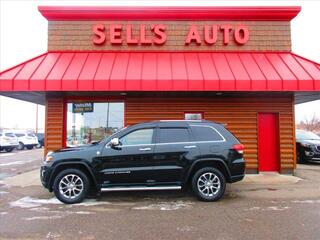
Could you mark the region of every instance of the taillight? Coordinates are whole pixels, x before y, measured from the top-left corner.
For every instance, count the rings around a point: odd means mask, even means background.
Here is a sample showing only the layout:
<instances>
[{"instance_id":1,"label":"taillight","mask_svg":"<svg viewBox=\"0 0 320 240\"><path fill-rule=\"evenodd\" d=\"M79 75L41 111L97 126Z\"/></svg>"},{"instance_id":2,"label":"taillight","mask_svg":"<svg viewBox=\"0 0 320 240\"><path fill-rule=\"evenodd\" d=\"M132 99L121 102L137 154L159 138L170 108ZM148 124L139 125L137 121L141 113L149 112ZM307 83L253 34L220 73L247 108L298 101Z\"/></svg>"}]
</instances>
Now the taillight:
<instances>
[{"instance_id":1,"label":"taillight","mask_svg":"<svg viewBox=\"0 0 320 240\"><path fill-rule=\"evenodd\" d=\"M234 146L233 144L233 149L238 152L238 153L243 154L244 149L244 145L242 144L235 144Z\"/></svg>"}]
</instances>

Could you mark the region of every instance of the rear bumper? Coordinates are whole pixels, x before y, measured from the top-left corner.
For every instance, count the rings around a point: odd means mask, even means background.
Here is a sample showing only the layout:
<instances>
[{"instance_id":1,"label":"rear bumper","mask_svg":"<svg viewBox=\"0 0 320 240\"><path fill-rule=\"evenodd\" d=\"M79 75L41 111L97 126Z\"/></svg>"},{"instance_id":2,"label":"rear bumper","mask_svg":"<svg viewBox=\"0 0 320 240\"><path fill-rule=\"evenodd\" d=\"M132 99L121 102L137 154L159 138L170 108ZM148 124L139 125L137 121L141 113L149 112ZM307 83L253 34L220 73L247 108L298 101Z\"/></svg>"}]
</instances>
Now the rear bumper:
<instances>
[{"instance_id":1,"label":"rear bumper","mask_svg":"<svg viewBox=\"0 0 320 240\"><path fill-rule=\"evenodd\" d=\"M231 163L230 170L231 175L230 178L230 182L233 183L239 181L243 179L245 175L245 162L244 158L239 158L241 159L237 159Z\"/></svg>"}]
</instances>

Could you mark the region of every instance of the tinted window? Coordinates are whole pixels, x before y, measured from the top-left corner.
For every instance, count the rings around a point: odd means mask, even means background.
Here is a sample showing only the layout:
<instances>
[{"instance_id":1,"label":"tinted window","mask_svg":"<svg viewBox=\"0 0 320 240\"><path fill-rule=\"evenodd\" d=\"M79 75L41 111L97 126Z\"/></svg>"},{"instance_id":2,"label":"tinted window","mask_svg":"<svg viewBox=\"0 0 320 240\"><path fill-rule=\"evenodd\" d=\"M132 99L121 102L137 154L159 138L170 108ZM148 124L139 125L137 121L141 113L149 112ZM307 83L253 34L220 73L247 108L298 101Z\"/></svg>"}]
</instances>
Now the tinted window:
<instances>
[{"instance_id":1,"label":"tinted window","mask_svg":"<svg viewBox=\"0 0 320 240\"><path fill-rule=\"evenodd\" d=\"M217 131L211 127L207 126L192 126L191 129L194 134L196 141L219 141L223 140L223 139Z\"/></svg>"},{"instance_id":2,"label":"tinted window","mask_svg":"<svg viewBox=\"0 0 320 240\"><path fill-rule=\"evenodd\" d=\"M5 136L10 137L16 137L11 133L5 133Z\"/></svg>"},{"instance_id":3,"label":"tinted window","mask_svg":"<svg viewBox=\"0 0 320 240\"><path fill-rule=\"evenodd\" d=\"M18 137L21 137L25 135L26 134L14 134Z\"/></svg>"},{"instance_id":4,"label":"tinted window","mask_svg":"<svg viewBox=\"0 0 320 240\"><path fill-rule=\"evenodd\" d=\"M320 137L314 133L305 131L297 131L296 136L297 139L300 140L320 140Z\"/></svg>"},{"instance_id":5,"label":"tinted window","mask_svg":"<svg viewBox=\"0 0 320 240\"><path fill-rule=\"evenodd\" d=\"M189 137L189 133L187 128L160 128L159 131L158 143L165 143L182 142L189 142L190 138Z\"/></svg>"},{"instance_id":6,"label":"tinted window","mask_svg":"<svg viewBox=\"0 0 320 240\"><path fill-rule=\"evenodd\" d=\"M147 144L151 144L152 142L152 140L154 129L139 129L141 130L137 130L130 133L121 138L120 139L121 144L124 145L128 145Z\"/></svg>"},{"instance_id":7,"label":"tinted window","mask_svg":"<svg viewBox=\"0 0 320 240\"><path fill-rule=\"evenodd\" d=\"M35 135L33 134L27 134L28 137L35 137Z\"/></svg>"}]
</instances>

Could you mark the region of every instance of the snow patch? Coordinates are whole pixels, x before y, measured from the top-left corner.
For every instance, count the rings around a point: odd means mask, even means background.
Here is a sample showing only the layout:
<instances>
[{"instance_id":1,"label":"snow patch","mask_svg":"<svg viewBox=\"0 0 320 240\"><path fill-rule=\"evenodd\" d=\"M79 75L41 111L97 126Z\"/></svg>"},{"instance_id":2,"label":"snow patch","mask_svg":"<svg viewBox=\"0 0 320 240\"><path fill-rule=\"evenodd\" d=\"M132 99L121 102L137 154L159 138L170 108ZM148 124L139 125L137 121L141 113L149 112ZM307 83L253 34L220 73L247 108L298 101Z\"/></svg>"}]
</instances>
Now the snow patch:
<instances>
[{"instance_id":1,"label":"snow patch","mask_svg":"<svg viewBox=\"0 0 320 240\"><path fill-rule=\"evenodd\" d=\"M193 203L191 202L177 201L173 201L175 202L160 202L155 204L151 204L146 206L133 207L132 209L139 210L154 210L169 211L174 210L185 209L190 208Z\"/></svg>"},{"instance_id":2,"label":"snow patch","mask_svg":"<svg viewBox=\"0 0 320 240\"><path fill-rule=\"evenodd\" d=\"M320 200L294 200L290 202L297 203L307 203L311 204L316 203L320 203Z\"/></svg>"},{"instance_id":3,"label":"snow patch","mask_svg":"<svg viewBox=\"0 0 320 240\"><path fill-rule=\"evenodd\" d=\"M265 210L279 211L283 211L288 209L291 207L283 206L285 207L279 206L269 206L271 207L267 207Z\"/></svg>"},{"instance_id":4,"label":"snow patch","mask_svg":"<svg viewBox=\"0 0 320 240\"><path fill-rule=\"evenodd\" d=\"M6 166L17 165L21 165L25 163L26 162L20 161L16 161L14 162L4 163L0 164L0 167Z\"/></svg>"},{"instance_id":5,"label":"snow patch","mask_svg":"<svg viewBox=\"0 0 320 240\"><path fill-rule=\"evenodd\" d=\"M8 192L2 191L0 191L0 196L6 194L8 194Z\"/></svg>"},{"instance_id":6,"label":"snow patch","mask_svg":"<svg viewBox=\"0 0 320 240\"><path fill-rule=\"evenodd\" d=\"M43 211L46 210L42 208L38 208L41 207L43 205L56 204L54 205L62 204L64 204L54 197L49 199L40 199L34 198L27 196L28 197L24 197L16 201L10 203L11 208L12 207L29 208L34 208L31 210L38 211ZM88 199L90 200L85 200L84 202L76 204L70 205L69 204L70 207L75 206L92 206L106 204L110 204L109 202L103 201L97 201L93 199Z\"/></svg>"},{"instance_id":7,"label":"snow patch","mask_svg":"<svg viewBox=\"0 0 320 240\"><path fill-rule=\"evenodd\" d=\"M54 216L38 216L26 218L24 218L22 219L30 221L35 220L46 220L59 219L64 217L62 216L52 215Z\"/></svg>"},{"instance_id":8,"label":"snow patch","mask_svg":"<svg viewBox=\"0 0 320 240\"><path fill-rule=\"evenodd\" d=\"M43 205L44 204L62 204L59 200L55 198L47 199L38 199L27 196L28 197L24 197L16 201L10 203L11 208L12 207L29 208L39 207Z\"/></svg>"},{"instance_id":9,"label":"snow patch","mask_svg":"<svg viewBox=\"0 0 320 240\"><path fill-rule=\"evenodd\" d=\"M0 215L4 215L8 214L8 212L0 212Z\"/></svg>"}]
</instances>

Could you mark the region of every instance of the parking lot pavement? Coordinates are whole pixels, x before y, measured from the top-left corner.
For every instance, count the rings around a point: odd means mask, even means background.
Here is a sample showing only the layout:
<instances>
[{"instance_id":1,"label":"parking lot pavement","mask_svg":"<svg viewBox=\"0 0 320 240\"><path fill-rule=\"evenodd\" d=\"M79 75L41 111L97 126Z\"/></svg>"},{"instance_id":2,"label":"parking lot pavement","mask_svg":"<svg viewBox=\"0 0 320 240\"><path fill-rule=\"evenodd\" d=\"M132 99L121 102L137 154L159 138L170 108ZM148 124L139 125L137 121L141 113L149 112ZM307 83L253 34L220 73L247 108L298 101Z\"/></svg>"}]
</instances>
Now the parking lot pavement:
<instances>
[{"instance_id":1,"label":"parking lot pavement","mask_svg":"<svg viewBox=\"0 0 320 240\"><path fill-rule=\"evenodd\" d=\"M10 178L4 179L0 185L0 239L118 239L242 239L319 239L320 233L319 225L320 217L320 164L298 165L296 175L300 181L276 183L268 180L266 184L247 181L228 185L226 195L221 201L213 203L201 202L195 199L190 191L121 192L117 193L107 193L95 198L88 199L81 204L69 205L62 204L50 193L41 187L39 183L23 184L23 188L18 184L10 185L10 180L31 178L38 179L38 174L36 170Z\"/></svg>"},{"instance_id":2,"label":"parking lot pavement","mask_svg":"<svg viewBox=\"0 0 320 240\"><path fill-rule=\"evenodd\" d=\"M39 167L44 156L43 149L34 149L30 150L25 150L19 151L15 150L12 152L8 153L4 152L0 152L0 181L8 177L23 173L35 169L39 169Z\"/></svg>"}]
</instances>

